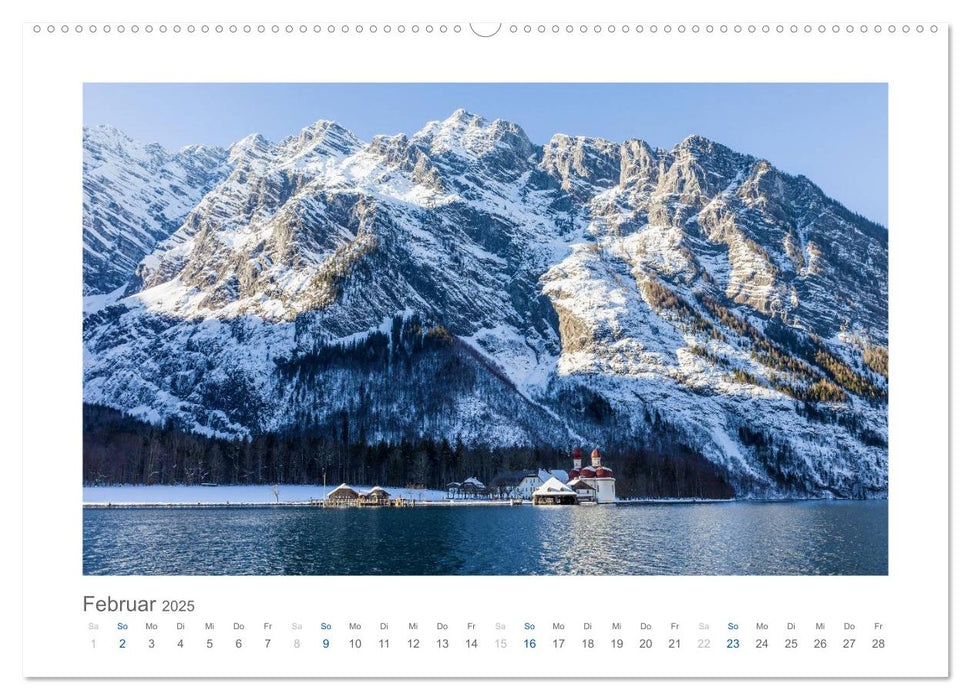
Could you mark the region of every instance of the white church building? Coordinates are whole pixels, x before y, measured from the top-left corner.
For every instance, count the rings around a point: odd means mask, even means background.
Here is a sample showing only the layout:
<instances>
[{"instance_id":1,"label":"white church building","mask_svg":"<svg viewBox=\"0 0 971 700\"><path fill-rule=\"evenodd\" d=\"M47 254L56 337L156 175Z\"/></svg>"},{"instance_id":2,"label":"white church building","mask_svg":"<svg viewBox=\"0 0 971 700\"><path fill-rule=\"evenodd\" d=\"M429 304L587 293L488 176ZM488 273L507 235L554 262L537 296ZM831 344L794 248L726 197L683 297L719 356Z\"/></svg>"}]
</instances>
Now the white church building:
<instances>
[{"instance_id":1,"label":"white church building","mask_svg":"<svg viewBox=\"0 0 971 700\"><path fill-rule=\"evenodd\" d=\"M568 476L567 486L575 489L585 497L592 497L594 502L601 504L611 504L616 503L616 481L612 469L603 465L601 451L596 447L591 453L591 464L587 466L582 466L582 451L576 447L572 452L573 466ZM588 494L592 486L593 494Z\"/></svg>"}]
</instances>

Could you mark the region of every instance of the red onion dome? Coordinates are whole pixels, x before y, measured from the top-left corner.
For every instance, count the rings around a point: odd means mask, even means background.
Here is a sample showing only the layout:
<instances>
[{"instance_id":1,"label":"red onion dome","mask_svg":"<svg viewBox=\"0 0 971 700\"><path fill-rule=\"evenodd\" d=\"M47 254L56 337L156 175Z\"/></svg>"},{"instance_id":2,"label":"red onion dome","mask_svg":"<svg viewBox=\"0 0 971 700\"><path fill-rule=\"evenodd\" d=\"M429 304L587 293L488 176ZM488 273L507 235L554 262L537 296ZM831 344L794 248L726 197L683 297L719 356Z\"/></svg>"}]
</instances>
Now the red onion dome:
<instances>
[{"instance_id":1,"label":"red onion dome","mask_svg":"<svg viewBox=\"0 0 971 700\"><path fill-rule=\"evenodd\" d=\"M572 480L578 478L580 475L580 471L575 469L569 471L569 479Z\"/></svg>"},{"instance_id":2,"label":"red onion dome","mask_svg":"<svg viewBox=\"0 0 971 700\"><path fill-rule=\"evenodd\" d=\"M596 470L596 476L600 478L613 478L613 473L612 469L605 467L601 467Z\"/></svg>"},{"instance_id":3,"label":"red onion dome","mask_svg":"<svg viewBox=\"0 0 971 700\"><path fill-rule=\"evenodd\" d=\"M597 472L593 469L589 467L584 467L579 474L581 478L592 478L596 476Z\"/></svg>"},{"instance_id":4,"label":"red onion dome","mask_svg":"<svg viewBox=\"0 0 971 700\"><path fill-rule=\"evenodd\" d=\"M599 458L602 456L600 450L599 452L599 448L596 448L592 451L591 456L593 458Z\"/></svg>"},{"instance_id":5,"label":"red onion dome","mask_svg":"<svg viewBox=\"0 0 971 700\"><path fill-rule=\"evenodd\" d=\"M572 458L575 459L581 459L582 457L582 452L579 447L577 447L572 450Z\"/></svg>"}]
</instances>

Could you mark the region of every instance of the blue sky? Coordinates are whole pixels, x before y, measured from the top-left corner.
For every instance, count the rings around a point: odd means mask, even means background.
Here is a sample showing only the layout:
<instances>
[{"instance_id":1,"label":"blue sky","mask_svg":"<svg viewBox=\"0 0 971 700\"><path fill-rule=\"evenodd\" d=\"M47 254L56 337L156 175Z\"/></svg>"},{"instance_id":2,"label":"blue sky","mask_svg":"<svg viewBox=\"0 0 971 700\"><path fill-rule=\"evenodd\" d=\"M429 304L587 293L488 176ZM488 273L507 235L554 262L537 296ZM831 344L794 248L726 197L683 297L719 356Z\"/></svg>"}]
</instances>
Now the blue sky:
<instances>
[{"instance_id":1,"label":"blue sky","mask_svg":"<svg viewBox=\"0 0 971 700\"><path fill-rule=\"evenodd\" d=\"M170 149L198 143L226 146L254 131L276 141L321 118L337 121L366 141L376 134L414 133L430 120L443 119L461 106L488 119L501 118L521 125L534 143L543 144L555 133L604 137L616 141L635 137L667 149L691 133L700 134L742 152L765 158L786 172L806 175L848 208L882 224L887 225L888 141L887 84L276 84L86 84L84 90L84 124L112 124L142 142L157 142Z\"/></svg>"}]
</instances>

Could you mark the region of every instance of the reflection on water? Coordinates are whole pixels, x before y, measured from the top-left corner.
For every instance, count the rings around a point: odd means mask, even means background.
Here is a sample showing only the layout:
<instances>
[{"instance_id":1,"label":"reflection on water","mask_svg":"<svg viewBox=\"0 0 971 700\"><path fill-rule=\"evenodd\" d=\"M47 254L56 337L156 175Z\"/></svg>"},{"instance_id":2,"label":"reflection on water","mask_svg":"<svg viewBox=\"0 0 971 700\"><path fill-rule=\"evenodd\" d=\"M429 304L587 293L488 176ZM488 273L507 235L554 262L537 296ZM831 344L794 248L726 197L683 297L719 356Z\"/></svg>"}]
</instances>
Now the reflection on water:
<instances>
[{"instance_id":1,"label":"reflection on water","mask_svg":"<svg viewBox=\"0 0 971 700\"><path fill-rule=\"evenodd\" d=\"M677 574L704 575L887 575L887 501L848 502L724 503L620 507L440 506L405 509L217 508L193 509L84 509L84 573L111 575L367 575L510 575L521 574L612 575Z\"/></svg>"}]
</instances>

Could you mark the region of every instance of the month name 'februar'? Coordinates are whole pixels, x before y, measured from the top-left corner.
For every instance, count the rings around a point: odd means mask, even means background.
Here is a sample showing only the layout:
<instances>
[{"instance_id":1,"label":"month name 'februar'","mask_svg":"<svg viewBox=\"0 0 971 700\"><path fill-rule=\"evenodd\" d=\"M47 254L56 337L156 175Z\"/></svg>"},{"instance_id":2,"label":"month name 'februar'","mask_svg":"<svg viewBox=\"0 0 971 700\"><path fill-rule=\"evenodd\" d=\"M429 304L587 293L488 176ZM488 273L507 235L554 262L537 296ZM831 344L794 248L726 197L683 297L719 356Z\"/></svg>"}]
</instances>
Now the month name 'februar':
<instances>
[{"instance_id":1,"label":"month name 'februar'","mask_svg":"<svg viewBox=\"0 0 971 700\"><path fill-rule=\"evenodd\" d=\"M121 599L109 597L103 598L99 598L95 596L86 595L83 602L84 612L94 611L99 612L153 612L156 599L131 599L121 598Z\"/></svg>"}]
</instances>

